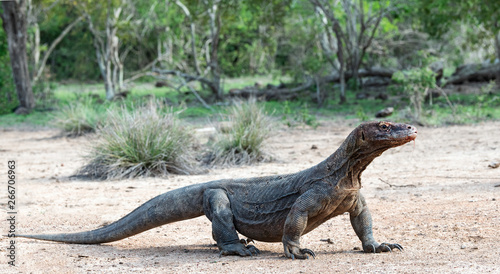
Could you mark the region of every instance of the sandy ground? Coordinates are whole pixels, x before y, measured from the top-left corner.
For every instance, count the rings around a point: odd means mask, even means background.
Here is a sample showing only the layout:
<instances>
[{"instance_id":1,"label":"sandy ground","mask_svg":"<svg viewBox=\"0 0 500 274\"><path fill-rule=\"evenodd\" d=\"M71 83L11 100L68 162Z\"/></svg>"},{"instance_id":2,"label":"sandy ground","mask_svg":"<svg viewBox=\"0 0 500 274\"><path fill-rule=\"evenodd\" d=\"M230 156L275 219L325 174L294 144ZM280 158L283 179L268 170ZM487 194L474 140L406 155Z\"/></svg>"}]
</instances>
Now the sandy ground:
<instances>
[{"instance_id":1,"label":"sandy ground","mask_svg":"<svg viewBox=\"0 0 500 274\"><path fill-rule=\"evenodd\" d=\"M211 235L210 221L202 217L157 228L118 242L100 245L76 245L52 243L27 239L16 239L16 269L7 265L7 251L10 239L2 237L0 273L51 273L114 272L118 273L145 272L187 272L191 273L208 272L235 273L249 272L292 273L358 272L439 273L448 272L471 273L500 272L500 186L500 169L487 167L492 162L500 162L500 122L488 122L476 125L433 128L420 128L416 142L387 151L373 162L363 174L363 192L373 215L376 240L402 244L406 251L381 254L365 254L359 251L361 245L350 225L348 215L342 215L327 222L301 239L302 246L314 250L317 255L316 259L294 261L284 258L281 243L255 243L263 254L252 257L219 257ZM149 199L166 191L191 184L223 178L246 177L295 172L320 162L336 149L355 125L333 122L325 123L317 129L280 129L269 143L269 148L280 161L252 166L213 170L204 175L112 181L91 181L73 180L69 178L82 165L87 141L85 137L75 138L57 137L58 132L53 130L32 131L0 130L0 164L2 187L0 198L4 221L7 217L7 160L16 160L16 233L72 232L92 229L118 219ZM9 222L1 221L2 235L9 231ZM310 149L314 145L319 149Z\"/></svg>"}]
</instances>

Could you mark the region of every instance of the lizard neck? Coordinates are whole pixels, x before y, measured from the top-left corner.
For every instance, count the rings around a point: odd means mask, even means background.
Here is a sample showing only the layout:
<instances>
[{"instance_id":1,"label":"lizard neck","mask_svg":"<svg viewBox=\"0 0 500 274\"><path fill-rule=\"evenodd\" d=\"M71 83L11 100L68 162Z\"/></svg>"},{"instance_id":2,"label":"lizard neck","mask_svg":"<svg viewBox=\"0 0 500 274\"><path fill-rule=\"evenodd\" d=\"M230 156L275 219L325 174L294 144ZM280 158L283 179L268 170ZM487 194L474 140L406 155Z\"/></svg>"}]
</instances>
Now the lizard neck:
<instances>
[{"instance_id":1,"label":"lizard neck","mask_svg":"<svg viewBox=\"0 0 500 274\"><path fill-rule=\"evenodd\" d=\"M361 174L374 159L382 154L386 150L390 147L371 150L361 149L357 142L357 132L353 131L336 151L325 160L318 165L319 169L324 171L324 175L325 179L329 179L334 182L338 182L346 180L350 182L353 188L361 188Z\"/></svg>"}]
</instances>

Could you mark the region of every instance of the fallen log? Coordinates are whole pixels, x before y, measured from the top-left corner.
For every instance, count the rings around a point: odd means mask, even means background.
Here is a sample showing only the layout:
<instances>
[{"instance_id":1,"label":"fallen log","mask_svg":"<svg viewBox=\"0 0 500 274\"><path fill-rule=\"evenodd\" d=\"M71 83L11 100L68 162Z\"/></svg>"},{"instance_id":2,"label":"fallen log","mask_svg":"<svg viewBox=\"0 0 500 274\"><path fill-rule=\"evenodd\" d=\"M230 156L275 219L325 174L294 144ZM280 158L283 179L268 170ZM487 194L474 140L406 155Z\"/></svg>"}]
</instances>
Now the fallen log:
<instances>
[{"instance_id":1,"label":"fallen log","mask_svg":"<svg viewBox=\"0 0 500 274\"><path fill-rule=\"evenodd\" d=\"M500 64L489 64L480 63L476 64L466 64L459 67L456 70L445 82L444 86L452 84L457 85L461 84L465 82L484 82L494 80L496 79L497 74L499 74L500 68Z\"/></svg>"},{"instance_id":2,"label":"fallen log","mask_svg":"<svg viewBox=\"0 0 500 274\"><path fill-rule=\"evenodd\" d=\"M358 71L358 75L360 78L365 77L381 77L392 78L392 75L397 71L394 69L386 68L374 67L373 68L365 69L361 69ZM340 76L336 73L326 76L320 79L321 84L322 83L329 82L340 82ZM351 78L352 78L352 72L346 70L345 74L345 78L346 82Z\"/></svg>"},{"instance_id":3,"label":"fallen log","mask_svg":"<svg viewBox=\"0 0 500 274\"><path fill-rule=\"evenodd\" d=\"M269 85L262 89L257 86L253 86L245 87L241 89L231 89L228 94L232 97L248 98L253 97L266 101L273 100L283 101L284 100L292 100L297 98L299 92L303 91L313 86L313 80L309 77L306 82L292 88L288 88L287 85L281 84L279 86Z\"/></svg>"},{"instance_id":4,"label":"fallen log","mask_svg":"<svg viewBox=\"0 0 500 274\"><path fill-rule=\"evenodd\" d=\"M298 93L311 88L315 83L312 78L308 77L306 82L292 88L287 87L287 85L281 84L279 86L267 85L263 89L256 86L251 86L240 89L231 89L229 93L231 97L239 97L244 98L255 97L264 100L290 100L295 99L298 95ZM374 81L368 82L368 85L372 84L375 85L386 85L390 83L390 79L396 70L376 67L377 68L361 69L358 73L359 77L371 77L388 78L384 80L380 79ZM340 78L338 74L335 73L330 75L322 77L317 80L316 84L321 85L327 83L333 83L340 82ZM346 72L345 75L346 81L352 77L352 72Z\"/></svg>"}]
</instances>

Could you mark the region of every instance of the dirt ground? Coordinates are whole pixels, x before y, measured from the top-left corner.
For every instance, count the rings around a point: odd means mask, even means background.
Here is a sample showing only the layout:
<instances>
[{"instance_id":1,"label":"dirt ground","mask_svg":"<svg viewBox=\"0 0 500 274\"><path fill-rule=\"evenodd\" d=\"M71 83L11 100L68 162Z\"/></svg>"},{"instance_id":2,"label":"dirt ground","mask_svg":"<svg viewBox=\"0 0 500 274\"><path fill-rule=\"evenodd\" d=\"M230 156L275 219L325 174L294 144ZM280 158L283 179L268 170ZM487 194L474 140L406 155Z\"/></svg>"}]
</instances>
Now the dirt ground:
<instances>
[{"instance_id":1,"label":"dirt ground","mask_svg":"<svg viewBox=\"0 0 500 274\"><path fill-rule=\"evenodd\" d=\"M100 245L75 245L54 243L16 238L16 268L7 266L7 249L10 239L2 237L0 273L65 273L106 272L127 273L138 272L161 273L179 272L260 273L390 272L395 273L445 273L449 272L470 273L500 272L500 168L487 167L492 162L500 162L500 122L487 122L475 125L432 128L419 128L417 141L386 152L369 166L362 176L364 194L373 216L375 238L381 242L400 243L406 251L380 254L365 254L360 251L361 245L350 224L348 215L342 215L327 222L301 239L302 246L314 250L317 255L316 259L292 261L284 257L282 243L255 242L263 254L252 257L220 257L212 239L210 222L204 217L163 226L117 242ZM326 122L317 129L280 129L267 145L279 161L251 166L213 170L203 175L111 181L83 181L69 178L84 163L81 156L86 152L87 139L59 137L56 130L0 130L0 164L2 187L0 202L5 220L7 213L6 173L8 159L16 160L16 233L27 233L73 232L92 229L116 220L151 198L166 191L191 184L224 178L259 176L295 172L309 167L319 162L335 151L354 126L344 122ZM4 220L0 225L3 236L9 231L9 223Z\"/></svg>"}]
</instances>

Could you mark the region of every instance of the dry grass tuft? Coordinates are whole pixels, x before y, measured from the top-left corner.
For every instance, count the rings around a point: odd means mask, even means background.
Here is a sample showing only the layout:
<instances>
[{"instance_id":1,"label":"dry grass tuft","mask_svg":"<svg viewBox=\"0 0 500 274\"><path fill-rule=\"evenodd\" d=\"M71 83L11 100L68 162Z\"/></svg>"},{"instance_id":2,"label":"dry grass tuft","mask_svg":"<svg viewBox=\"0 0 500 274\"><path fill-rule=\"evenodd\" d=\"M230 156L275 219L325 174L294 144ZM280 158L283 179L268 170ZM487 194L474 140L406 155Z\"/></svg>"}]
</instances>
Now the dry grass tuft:
<instances>
[{"instance_id":1,"label":"dry grass tuft","mask_svg":"<svg viewBox=\"0 0 500 274\"><path fill-rule=\"evenodd\" d=\"M65 106L58 112L56 114L53 121L53 125L63 130L63 132L69 136L78 136L95 131L105 118L105 110L99 110L99 106L94 105L90 100L84 100Z\"/></svg>"},{"instance_id":2,"label":"dry grass tuft","mask_svg":"<svg viewBox=\"0 0 500 274\"><path fill-rule=\"evenodd\" d=\"M205 155L204 160L205 164L214 165L234 165L251 164L256 162L270 160L270 156L264 152L264 141L270 136L272 125L272 121L266 114L263 109L256 104L255 100L250 100L247 102L239 102L232 108L227 116L230 125L226 127L220 127L217 131L214 142L210 145L210 152Z\"/></svg>"},{"instance_id":3,"label":"dry grass tuft","mask_svg":"<svg viewBox=\"0 0 500 274\"><path fill-rule=\"evenodd\" d=\"M105 126L97 130L97 141L91 146L90 163L81 169L79 174L98 179L110 179L129 178L141 176L164 176L171 173L178 174L192 174L197 172L197 168L193 163L193 154L192 150L194 139L191 130L181 124L176 114L171 111L160 113L158 104L154 103L148 106L129 111L123 108L118 111L112 111L108 113L108 119Z\"/></svg>"}]
</instances>

